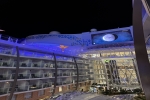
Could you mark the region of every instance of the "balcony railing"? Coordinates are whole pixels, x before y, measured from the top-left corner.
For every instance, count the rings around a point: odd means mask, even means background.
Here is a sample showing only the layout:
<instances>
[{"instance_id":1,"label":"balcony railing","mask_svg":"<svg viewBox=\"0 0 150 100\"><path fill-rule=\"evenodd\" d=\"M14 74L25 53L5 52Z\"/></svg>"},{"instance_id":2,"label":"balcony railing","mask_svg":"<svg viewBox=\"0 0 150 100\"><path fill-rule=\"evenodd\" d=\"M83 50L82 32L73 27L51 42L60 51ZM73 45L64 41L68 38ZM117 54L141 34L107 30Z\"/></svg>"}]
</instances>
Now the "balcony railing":
<instances>
[{"instance_id":1,"label":"balcony railing","mask_svg":"<svg viewBox=\"0 0 150 100\"><path fill-rule=\"evenodd\" d=\"M29 79L30 78L30 74L18 74L18 79ZM15 78L15 74L11 74L10 77L10 79L14 79Z\"/></svg>"},{"instance_id":2,"label":"balcony railing","mask_svg":"<svg viewBox=\"0 0 150 100\"><path fill-rule=\"evenodd\" d=\"M43 84L38 85L34 84L35 85L30 85L29 88L29 90L32 90L39 89L43 88Z\"/></svg>"},{"instance_id":3,"label":"balcony railing","mask_svg":"<svg viewBox=\"0 0 150 100\"><path fill-rule=\"evenodd\" d=\"M62 81L64 82L59 82L55 83L59 86L60 85L72 84L74 82L68 81Z\"/></svg>"},{"instance_id":4,"label":"balcony railing","mask_svg":"<svg viewBox=\"0 0 150 100\"><path fill-rule=\"evenodd\" d=\"M18 41L18 39L13 37L11 37L7 35L0 34L0 40L3 40L15 43L19 42Z\"/></svg>"}]
</instances>

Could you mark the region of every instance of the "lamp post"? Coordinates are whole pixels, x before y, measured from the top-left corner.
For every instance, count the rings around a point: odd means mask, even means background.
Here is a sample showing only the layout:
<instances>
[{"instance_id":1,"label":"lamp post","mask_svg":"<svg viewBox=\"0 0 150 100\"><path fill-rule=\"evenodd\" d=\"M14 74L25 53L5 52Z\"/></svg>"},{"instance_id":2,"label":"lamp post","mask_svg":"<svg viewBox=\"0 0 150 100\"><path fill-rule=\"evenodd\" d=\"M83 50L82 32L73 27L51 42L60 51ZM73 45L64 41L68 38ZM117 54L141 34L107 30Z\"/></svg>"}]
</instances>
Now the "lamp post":
<instances>
[{"instance_id":1,"label":"lamp post","mask_svg":"<svg viewBox=\"0 0 150 100\"><path fill-rule=\"evenodd\" d=\"M136 58L137 64L138 69L140 78L141 79L141 83L144 91L145 92L146 100L150 100L150 79L149 75L150 71L150 65L147 52L145 41L143 29L142 14L142 1L140 0L134 0L133 9L133 31L134 45Z\"/></svg>"}]
</instances>

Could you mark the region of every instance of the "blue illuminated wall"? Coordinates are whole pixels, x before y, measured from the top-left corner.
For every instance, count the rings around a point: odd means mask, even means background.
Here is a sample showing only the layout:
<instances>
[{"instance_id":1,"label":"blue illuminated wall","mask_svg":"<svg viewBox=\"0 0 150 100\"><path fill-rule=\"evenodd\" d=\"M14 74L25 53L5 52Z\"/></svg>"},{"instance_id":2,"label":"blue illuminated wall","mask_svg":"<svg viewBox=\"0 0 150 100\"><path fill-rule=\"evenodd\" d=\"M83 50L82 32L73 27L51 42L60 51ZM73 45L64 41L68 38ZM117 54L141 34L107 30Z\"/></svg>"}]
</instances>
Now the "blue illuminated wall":
<instances>
[{"instance_id":1,"label":"blue illuminated wall","mask_svg":"<svg viewBox=\"0 0 150 100\"><path fill-rule=\"evenodd\" d=\"M93 34L91 36L92 40L92 44L107 44L118 43L122 42L133 41L133 40L130 30L126 31L118 31L105 33ZM106 35L107 34L111 34L115 35L115 40L113 41L105 41L102 39L104 35Z\"/></svg>"},{"instance_id":2,"label":"blue illuminated wall","mask_svg":"<svg viewBox=\"0 0 150 100\"><path fill-rule=\"evenodd\" d=\"M42 43L55 44L71 46L87 46L91 45L91 39L89 38L82 38L82 34L70 34L72 35L68 34L51 34L53 35L49 34L38 34L40 35L35 35L29 36L26 38L26 42L29 43Z\"/></svg>"}]
</instances>

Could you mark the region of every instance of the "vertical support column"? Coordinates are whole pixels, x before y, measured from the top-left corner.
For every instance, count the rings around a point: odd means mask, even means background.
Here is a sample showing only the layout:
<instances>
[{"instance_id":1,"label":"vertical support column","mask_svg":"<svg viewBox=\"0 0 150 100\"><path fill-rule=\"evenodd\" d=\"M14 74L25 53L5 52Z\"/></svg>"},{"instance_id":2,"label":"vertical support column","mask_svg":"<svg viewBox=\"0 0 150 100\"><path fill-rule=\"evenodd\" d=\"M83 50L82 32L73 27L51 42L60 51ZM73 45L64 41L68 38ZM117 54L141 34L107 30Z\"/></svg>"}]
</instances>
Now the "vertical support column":
<instances>
[{"instance_id":1,"label":"vertical support column","mask_svg":"<svg viewBox=\"0 0 150 100\"><path fill-rule=\"evenodd\" d=\"M127 82L126 86L129 87L129 82L127 74L127 67L124 65L125 70L124 75L125 73L126 82Z\"/></svg>"},{"instance_id":2,"label":"vertical support column","mask_svg":"<svg viewBox=\"0 0 150 100\"><path fill-rule=\"evenodd\" d=\"M116 72L117 73L115 73L117 81L117 86L120 82L119 75L117 63L117 60L114 61L115 67L114 67Z\"/></svg>"},{"instance_id":3,"label":"vertical support column","mask_svg":"<svg viewBox=\"0 0 150 100\"><path fill-rule=\"evenodd\" d=\"M106 87L108 88L108 80L107 71L104 60L101 60L103 68L105 75L106 80L105 78L106 84L107 86Z\"/></svg>"},{"instance_id":4,"label":"vertical support column","mask_svg":"<svg viewBox=\"0 0 150 100\"><path fill-rule=\"evenodd\" d=\"M146 96L146 100L150 100L150 79L149 75L150 71L150 64L148 58L146 47L144 35L143 29L142 14L142 1L140 0L134 0L133 11L133 30L134 42L135 52L137 64L138 68L141 81L142 85L144 91Z\"/></svg>"},{"instance_id":5,"label":"vertical support column","mask_svg":"<svg viewBox=\"0 0 150 100\"><path fill-rule=\"evenodd\" d=\"M54 61L55 67L55 75L54 84L54 88L52 94L53 97L55 93L55 89L57 84L57 65L56 56L53 52Z\"/></svg>"},{"instance_id":6,"label":"vertical support column","mask_svg":"<svg viewBox=\"0 0 150 100\"><path fill-rule=\"evenodd\" d=\"M109 63L109 68L110 74L109 74L111 78L111 84L109 85L113 86L114 84L113 79L112 66L112 60L109 60L109 61L108 65Z\"/></svg>"},{"instance_id":7,"label":"vertical support column","mask_svg":"<svg viewBox=\"0 0 150 100\"><path fill-rule=\"evenodd\" d=\"M110 85L108 80L108 76L106 64L105 60L102 60L103 65L104 67L106 79L107 88L105 89L109 89Z\"/></svg>"},{"instance_id":8,"label":"vertical support column","mask_svg":"<svg viewBox=\"0 0 150 100\"><path fill-rule=\"evenodd\" d=\"M114 78L113 80L114 75L113 70L114 72L113 67L113 62L112 64L113 60L110 60L109 64L109 68L111 79L111 83L112 81L111 86L115 87L114 86Z\"/></svg>"},{"instance_id":9,"label":"vertical support column","mask_svg":"<svg viewBox=\"0 0 150 100\"><path fill-rule=\"evenodd\" d=\"M101 59L101 56L102 58L101 52L99 54Z\"/></svg>"},{"instance_id":10,"label":"vertical support column","mask_svg":"<svg viewBox=\"0 0 150 100\"><path fill-rule=\"evenodd\" d=\"M13 83L12 89L11 90L10 95L8 100L11 100L15 91L15 87L17 82L19 67L19 61L20 63L19 59L20 55L19 53L19 49L17 45L16 49L17 55L17 63L15 77Z\"/></svg>"},{"instance_id":11,"label":"vertical support column","mask_svg":"<svg viewBox=\"0 0 150 100\"><path fill-rule=\"evenodd\" d=\"M137 64L136 59L132 59L134 67L135 67L135 70L138 81L141 88L143 89L142 86L140 76Z\"/></svg>"},{"instance_id":12,"label":"vertical support column","mask_svg":"<svg viewBox=\"0 0 150 100\"><path fill-rule=\"evenodd\" d=\"M78 65L76 61L76 58L74 56L74 61L76 66L77 74L77 80L76 87L76 91L78 88L79 78L79 74Z\"/></svg>"}]
</instances>

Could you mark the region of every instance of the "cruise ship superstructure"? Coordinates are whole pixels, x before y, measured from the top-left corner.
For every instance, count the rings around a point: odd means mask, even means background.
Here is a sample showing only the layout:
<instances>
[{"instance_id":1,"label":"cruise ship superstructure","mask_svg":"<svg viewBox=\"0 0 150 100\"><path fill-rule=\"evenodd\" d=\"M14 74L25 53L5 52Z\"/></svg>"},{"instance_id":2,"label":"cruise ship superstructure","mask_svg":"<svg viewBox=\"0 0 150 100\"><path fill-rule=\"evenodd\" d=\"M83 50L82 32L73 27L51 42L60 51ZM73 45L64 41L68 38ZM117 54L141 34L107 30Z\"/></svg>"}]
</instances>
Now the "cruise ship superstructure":
<instances>
[{"instance_id":1,"label":"cruise ship superstructure","mask_svg":"<svg viewBox=\"0 0 150 100\"><path fill-rule=\"evenodd\" d=\"M45 99L50 97L50 96L75 90L83 89L86 91L89 87L91 83L93 81L92 70L91 72L92 66L91 68L90 60L75 56L65 55L67 54L62 54L51 51L46 50L43 48L38 49L38 48L24 44L20 44L16 43L16 40L9 37L7 39L9 40L4 40L5 36L1 35L0 46L0 100L7 100L12 90L14 84L15 74L18 73L17 79L17 83L15 84L15 88L14 95L12 100L39 100L45 98ZM19 70L17 70L17 61L18 63L17 54L17 49L19 53Z\"/></svg>"},{"instance_id":2,"label":"cruise ship superstructure","mask_svg":"<svg viewBox=\"0 0 150 100\"><path fill-rule=\"evenodd\" d=\"M58 32L52 32L49 34L41 34L29 36L25 38L25 40L18 43L19 40L11 37L5 37L2 33L0 36L0 100L8 100L9 96L13 91L12 90L14 89L12 100L47 100L52 96L71 91L78 90L88 91L90 87L93 83L97 83L102 87L109 89L114 88L118 88L132 89L141 87L137 64L136 65L136 60L133 42L133 27L131 26L129 27L112 29L110 30L98 31L95 29L93 29L89 32L84 32L80 34L61 34ZM150 45L149 37L150 28L147 26L150 26L150 17L143 10L143 22L144 32L147 48L147 52L149 56L150 53Z\"/></svg>"},{"instance_id":3,"label":"cruise ship superstructure","mask_svg":"<svg viewBox=\"0 0 150 100\"><path fill-rule=\"evenodd\" d=\"M140 80L138 76L138 70L136 65L135 54L133 45L132 30L132 25L131 27L112 29L113 30L87 32L80 34L71 34L73 35L65 34L52 34L57 32L53 32L50 34L46 34L34 35L28 37L23 41L18 44L16 39L9 37L5 37L1 34L0 47L0 85L0 96L1 100L7 100L10 94L14 84L15 74L18 73L17 80L13 97L13 100L38 100L45 98L45 100L51 96L75 90L81 90L88 91L92 83L100 84L100 86L108 89L113 88L136 88L140 87ZM19 61L17 58L17 49L19 54ZM19 62L19 70L17 70L17 62Z\"/></svg>"}]
</instances>

